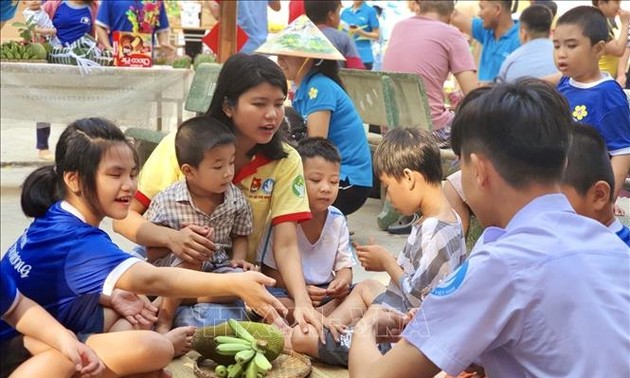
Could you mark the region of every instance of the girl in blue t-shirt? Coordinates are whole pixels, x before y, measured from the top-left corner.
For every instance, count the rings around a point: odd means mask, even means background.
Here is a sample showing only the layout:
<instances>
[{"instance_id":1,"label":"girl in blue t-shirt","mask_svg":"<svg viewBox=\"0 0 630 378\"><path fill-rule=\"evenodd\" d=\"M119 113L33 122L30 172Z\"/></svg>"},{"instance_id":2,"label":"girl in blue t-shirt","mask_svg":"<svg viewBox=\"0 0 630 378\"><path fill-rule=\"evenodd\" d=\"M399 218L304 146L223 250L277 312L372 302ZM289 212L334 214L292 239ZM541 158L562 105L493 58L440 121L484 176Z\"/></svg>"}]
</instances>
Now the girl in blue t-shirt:
<instances>
[{"instance_id":1,"label":"girl in blue t-shirt","mask_svg":"<svg viewBox=\"0 0 630 378\"><path fill-rule=\"evenodd\" d=\"M39 168L28 176L22 187L21 204L24 213L35 220L4 256L0 263L1 274L14 280L18 289L46 309L65 327L80 335L104 363L108 375L124 376L157 371L165 367L176 354L183 354L189 350L194 327L181 327L162 335L152 331L134 330L111 311L104 311L107 299L117 289L144 294L173 297L239 296L258 314L278 317L276 309L286 313L286 308L263 288L276 282L258 272L236 273L226 276L174 268L157 268L121 250L98 226L106 216L115 219L125 218L136 189L137 156L121 130L108 121L98 118L76 120L61 134L56 150L56 164ZM4 321L0 325L0 352L8 350L7 344L15 346L12 329ZM18 343L19 347L28 349L30 344ZM137 311L143 314L147 306ZM120 308L109 302L112 308Z\"/></svg>"}]
</instances>

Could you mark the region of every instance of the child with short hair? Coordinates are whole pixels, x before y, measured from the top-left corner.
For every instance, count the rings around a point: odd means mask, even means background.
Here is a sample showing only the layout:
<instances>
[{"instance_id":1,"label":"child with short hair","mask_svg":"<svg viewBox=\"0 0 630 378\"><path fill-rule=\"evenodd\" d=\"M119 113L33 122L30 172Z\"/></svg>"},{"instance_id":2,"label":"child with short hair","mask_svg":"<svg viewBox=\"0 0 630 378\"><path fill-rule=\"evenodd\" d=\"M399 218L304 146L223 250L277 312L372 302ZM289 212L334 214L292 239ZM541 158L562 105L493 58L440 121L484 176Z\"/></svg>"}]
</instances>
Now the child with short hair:
<instances>
[{"instance_id":1,"label":"child with short hair","mask_svg":"<svg viewBox=\"0 0 630 378\"><path fill-rule=\"evenodd\" d=\"M104 365L91 348L80 342L74 334L63 327L44 309L28 298L23 296L17 288L13 279L7 274L0 274L0 317L22 334L31 338L32 343L45 344L44 348L14 370L13 375L17 377L40 376L63 377L73 377L77 373L84 375L98 375L104 370ZM3 374L12 369L9 353L2 353L11 345L1 345L0 352L2 359L0 363L0 372Z\"/></svg>"},{"instance_id":2,"label":"child with short hair","mask_svg":"<svg viewBox=\"0 0 630 378\"><path fill-rule=\"evenodd\" d=\"M300 141L296 148L302 159L306 187L310 208L313 218L298 225L296 236L302 263L302 268L308 292L314 307L327 316L349 294L352 283L352 267L355 263L353 258L349 240L349 232L345 215L332 205L336 198L339 189L341 157L338 150L329 140L319 137L310 137ZM273 254L269 252L273 247L271 234L269 234L269 243L260 243L258 254L262 264L272 269L277 269ZM280 284L275 288L270 288L271 292L289 307L293 305L286 290Z\"/></svg>"},{"instance_id":3,"label":"child with short hair","mask_svg":"<svg viewBox=\"0 0 630 378\"><path fill-rule=\"evenodd\" d=\"M250 207L242 192L232 183L234 172L235 135L227 126L215 118L203 115L191 118L183 122L178 129L175 138L176 159L185 178L169 186L155 196L145 215L148 221L175 229L180 229L188 225L207 227L209 239L214 243L215 249L211 259L203 261L184 261L165 248L147 248L147 261L157 266L171 266L217 273L236 272L255 269L254 265L245 261L248 247L247 237L252 233L252 215ZM171 329L175 311L181 302L179 298L165 297L162 301L156 326L157 332L166 333ZM202 298L203 302L217 302L219 298ZM230 301L234 299L221 298L221 302Z\"/></svg>"},{"instance_id":4,"label":"child with short hair","mask_svg":"<svg viewBox=\"0 0 630 378\"><path fill-rule=\"evenodd\" d=\"M348 297L328 317L333 321L346 326L361 318L371 304L382 304L404 313L420 306L425 295L437 284L460 265L466 257L466 246L460 219L446 198L442 188L442 169L439 149L434 139L428 132L418 129L399 128L388 131L374 153L375 173L387 189L387 195L392 204L401 214L409 216L419 212L423 216L413 226L404 248L397 259L380 245L356 245L357 255L363 267L369 271L385 271L392 277L387 287L374 280L364 281L356 285ZM304 334L296 328L293 334L292 342L295 350L316 357L329 364L347 366L352 333L349 329L337 342L326 330L326 344L319 342L312 332Z\"/></svg>"},{"instance_id":5,"label":"child with short hair","mask_svg":"<svg viewBox=\"0 0 630 378\"><path fill-rule=\"evenodd\" d=\"M589 6L579 6L568 11L558 19L553 39L554 47L554 58L556 65L563 76L553 78L558 80L557 89L567 98L574 120L580 123L589 124L596 128L605 141L611 160L615 182L613 192L613 200L617 198L630 168L630 111L627 97L620 85L607 73L600 71L598 61L604 52L608 35L608 27L606 19L599 9Z\"/></svg>"},{"instance_id":6,"label":"child with short hair","mask_svg":"<svg viewBox=\"0 0 630 378\"><path fill-rule=\"evenodd\" d=\"M568 153L567 162L562 183L562 190L578 214L597 220L617 235L630 247L630 229L622 224L614 215L612 206L613 202L612 191L614 184L614 177L604 141L594 128L586 125L575 125L571 131L572 139Z\"/></svg>"},{"instance_id":7,"label":"child with short hair","mask_svg":"<svg viewBox=\"0 0 630 378\"><path fill-rule=\"evenodd\" d=\"M118 289L144 294L171 297L238 296L261 316L278 317L277 311L287 311L263 286L273 285L276 281L257 272L248 272L225 275L210 274L175 268L157 268L120 249L99 226L105 216L117 219L125 218L136 189L137 155L121 130L110 122L100 118L89 118L75 121L64 130L57 143L55 164L39 168L29 175L22 186L21 205L26 216L36 218L27 230L9 249L0 262L2 273L11 277L20 291L48 310L65 327L78 334L88 335L86 341L106 366L106 376L124 376L158 371L166 366L174 356L190 350L194 327L181 327L163 335L147 330L110 332L118 319L108 315L100 305L101 295L109 295ZM4 322L0 322L0 343L11 342L18 335ZM17 347L25 349L24 343L20 342Z\"/></svg>"}]
</instances>

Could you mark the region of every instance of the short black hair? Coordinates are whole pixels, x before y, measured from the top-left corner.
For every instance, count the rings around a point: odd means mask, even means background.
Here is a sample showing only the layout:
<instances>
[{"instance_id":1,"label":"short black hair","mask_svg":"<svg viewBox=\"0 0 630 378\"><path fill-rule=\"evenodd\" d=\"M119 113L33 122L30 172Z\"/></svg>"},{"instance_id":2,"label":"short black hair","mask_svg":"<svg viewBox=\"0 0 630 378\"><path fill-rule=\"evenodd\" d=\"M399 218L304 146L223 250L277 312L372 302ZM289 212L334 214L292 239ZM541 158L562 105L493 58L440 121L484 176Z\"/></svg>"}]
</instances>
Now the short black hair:
<instances>
[{"instance_id":1,"label":"short black hair","mask_svg":"<svg viewBox=\"0 0 630 378\"><path fill-rule=\"evenodd\" d=\"M327 21L328 15L331 12L336 12L338 7L342 4L340 0L304 0L304 5L305 13L312 22L316 24L323 23Z\"/></svg>"},{"instance_id":2,"label":"short black hair","mask_svg":"<svg viewBox=\"0 0 630 378\"><path fill-rule=\"evenodd\" d=\"M585 196L591 187L598 181L604 181L611 187L610 196L611 204L614 200L614 187L615 181L611 163L604 140L596 129L592 126L576 123L572 128L570 133L571 139L567 160L567 164L563 178L563 184L573 187L581 196Z\"/></svg>"},{"instance_id":3,"label":"short black hair","mask_svg":"<svg viewBox=\"0 0 630 378\"><path fill-rule=\"evenodd\" d=\"M498 3L502 6L503 10L508 12L510 13L514 13L515 9L513 9L514 1L510 0L492 0L497 3Z\"/></svg>"},{"instance_id":4,"label":"short black hair","mask_svg":"<svg viewBox=\"0 0 630 378\"><path fill-rule=\"evenodd\" d=\"M548 36L550 32L553 19L551 11L546 6L534 4L526 8L521 14L519 19L522 25L526 28L529 33L542 35L544 34Z\"/></svg>"},{"instance_id":5,"label":"short black hair","mask_svg":"<svg viewBox=\"0 0 630 378\"><path fill-rule=\"evenodd\" d=\"M559 18L556 24L556 28L562 25L576 25L581 29L584 36L590 39L592 45L594 45L601 41L607 42L610 38L607 20L602 11L597 8L590 6L579 6L569 10Z\"/></svg>"},{"instance_id":6,"label":"short black hair","mask_svg":"<svg viewBox=\"0 0 630 378\"><path fill-rule=\"evenodd\" d=\"M556 16L558 8L556 2L552 0L534 0L536 1L531 1L532 5L540 5L545 7L550 10L552 14L552 18Z\"/></svg>"},{"instance_id":7,"label":"short black hair","mask_svg":"<svg viewBox=\"0 0 630 378\"><path fill-rule=\"evenodd\" d=\"M456 114L452 125L451 144L455 153L468 162L471 153L481 153L487 157L504 180L514 188L523 188L533 183L547 184L560 182L566 161L569 139L568 135L572 120L567 101L553 86L538 79L524 78L511 83L498 84L460 108Z\"/></svg>"},{"instance_id":8,"label":"short black hair","mask_svg":"<svg viewBox=\"0 0 630 378\"><path fill-rule=\"evenodd\" d=\"M436 185L441 184L442 176L442 169L440 152L434 136L426 130L415 128L396 128L388 131L384 136L374 153L373 160L374 170L377 177L384 175L400 180L404 177L404 170L407 169L420 173L429 184Z\"/></svg>"},{"instance_id":9,"label":"short black hair","mask_svg":"<svg viewBox=\"0 0 630 378\"><path fill-rule=\"evenodd\" d=\"M203 161L205 153L213 148L222 145L231 144L235 144L235 136L231 128L215 118L207 115L203 115L188 119L181 124L176 132L175 141L176 157L180 167L187 164L195 168Z\"/></svg>"},{"instance_id":10,"label":"short black hair","mask_svg":"<svg viewBox=\"0 0 630 378\"><path fill-rule=\"evenodd\" d=\"M303 139L298 143L297 150L303 161L309 158L320 157L329 162L341 164L341 156L336 146L327 139L320 137L309 137Z\"/></svg>"}]
</instances>

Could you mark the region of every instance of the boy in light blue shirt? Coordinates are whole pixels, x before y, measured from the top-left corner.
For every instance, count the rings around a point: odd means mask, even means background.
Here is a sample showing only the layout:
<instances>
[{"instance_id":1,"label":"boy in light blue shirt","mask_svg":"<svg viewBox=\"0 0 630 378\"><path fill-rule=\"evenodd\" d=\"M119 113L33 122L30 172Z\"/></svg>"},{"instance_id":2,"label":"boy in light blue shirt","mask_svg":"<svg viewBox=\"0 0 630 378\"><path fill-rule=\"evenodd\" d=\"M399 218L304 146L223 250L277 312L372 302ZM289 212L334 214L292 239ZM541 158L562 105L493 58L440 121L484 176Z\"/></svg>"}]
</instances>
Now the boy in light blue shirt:
<instances>
[{"instance_id":1,"label":"boy in light blue shirt","mask_svg":"<svg viewBox=\"0 0 630 378\"><path fill-rule=\"evenodd\" d=\"M502 64L496 81L512 81L518 78L527 76L539 78L558 73L553 58L553 44L550 38L549 39L553 17L551 12L547 7L540 5L531 5L522 12L519 21L519 38L521 42L521 46L510 54Z\"/></svg>"},{"instance_id":2,"label":"boy in light blue shirt","mask_svg":"<svg viewBox=\"0 0 630 378\"><path fill-rule=\"evenodd\" d=\"M600 376L605 371L617 376L630 376L630 367L627 357L630 353L630 294L628 290L630 271L630 254L626 245L599 222L576 214L560 189L569 143L569 133L572 123L566 100L551 86L537 79L520 79L513 83L499 84L460 108L453 122L451 146L461 159L463 189L467 200L482 225L487 227L467 260L428 295L416 315L405 327L403 315L388 309L371 308L356 326L350 351L349 369L352 377L432 377L441 370L455 376L474 362L482 365L489 377L583 377ZM390 351L382 356L375 343L399 332L404 327L401 338Z\"/></svg>"}]
</instances>

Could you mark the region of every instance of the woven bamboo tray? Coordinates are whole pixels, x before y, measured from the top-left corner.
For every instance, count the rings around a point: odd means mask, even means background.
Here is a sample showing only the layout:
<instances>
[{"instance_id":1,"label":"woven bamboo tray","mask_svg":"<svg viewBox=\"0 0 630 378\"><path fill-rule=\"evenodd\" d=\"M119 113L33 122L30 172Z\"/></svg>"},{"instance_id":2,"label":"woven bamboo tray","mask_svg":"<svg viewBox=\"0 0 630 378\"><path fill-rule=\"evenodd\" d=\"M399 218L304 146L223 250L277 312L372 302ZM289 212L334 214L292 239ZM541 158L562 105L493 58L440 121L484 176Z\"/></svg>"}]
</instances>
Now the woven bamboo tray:
<instances>
[{"instance_id":1,"label":"woven bamboo tray","mask_svg":"<svg viewBox=\"0 0 630 378\"><path fill-rule=\"evenodd\" d=\"M311 363L310 359L303 355L290 351L286 351L279 355L272 363L272 368L269 372L266 377L271 378L303 378L308 376L311 371ZM219 378L214 372L214 368L218 365L214 361L200 357L194 362L194 372L196 377L201 378Z\"/></svg>"}]
</instances>

